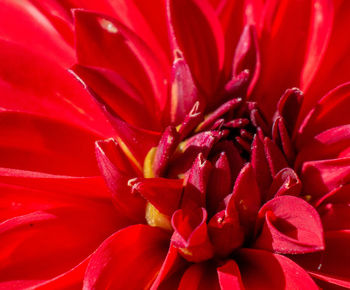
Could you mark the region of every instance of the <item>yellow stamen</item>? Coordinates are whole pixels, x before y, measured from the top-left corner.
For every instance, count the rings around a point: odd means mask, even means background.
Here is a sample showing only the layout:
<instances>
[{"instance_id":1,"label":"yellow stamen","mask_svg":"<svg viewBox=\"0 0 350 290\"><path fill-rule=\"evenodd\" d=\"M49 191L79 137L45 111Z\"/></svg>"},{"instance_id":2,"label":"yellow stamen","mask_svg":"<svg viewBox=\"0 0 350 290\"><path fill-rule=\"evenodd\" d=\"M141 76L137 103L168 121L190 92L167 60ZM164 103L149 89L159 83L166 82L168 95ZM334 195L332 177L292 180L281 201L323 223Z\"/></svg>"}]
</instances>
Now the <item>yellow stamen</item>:
<instances>
[{"instance_id":1,"label":"yellow stamen","mask_svg":"<svg viewBox=\"0 0 350 290\"><path fill-rule=\"evenodd\" d=\"M144 162L144 166L143 171L145 179L146 178L151 178L155 177L155 175L153 169L153 164L155 156L157 149L157 147L154 147L150 149L145 158Z\"/></svg>"},{"instance_id":2,"label":"yellow stamen","mask_svg":"<svg viewBox=\"0 0 350 290\"><path fill-rule=\"evenodd\" d=\"M153 227L159 227L168 230L172 230L172 227L168 217L165 215L159 212L151 203L147 203L146 208L146 212L145 217L148 224L149 225Z\"/></svg>"}]
</instances>

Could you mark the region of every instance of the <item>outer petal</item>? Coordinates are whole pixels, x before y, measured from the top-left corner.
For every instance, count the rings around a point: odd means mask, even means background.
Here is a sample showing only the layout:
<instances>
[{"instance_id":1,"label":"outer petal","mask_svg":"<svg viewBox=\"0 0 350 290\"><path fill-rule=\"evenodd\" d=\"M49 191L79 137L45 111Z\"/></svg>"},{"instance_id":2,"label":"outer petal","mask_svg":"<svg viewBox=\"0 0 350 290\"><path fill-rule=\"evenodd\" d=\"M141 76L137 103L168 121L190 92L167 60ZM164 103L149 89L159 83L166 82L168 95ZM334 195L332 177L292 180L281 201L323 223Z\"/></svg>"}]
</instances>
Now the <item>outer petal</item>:
<instances>
[{"instance_id":1,"label":"outer petal","mask_svg":"<svg viewBox=\"0 0 350 290\"><path fill-rule=\"evenodd\" d=\"M292 196L280 196L271 200L264 205L259 212L260 225L264 217L264 223L260 234L255 243L254 247L269 250L280 253L289 254L307 253L322 250L324 247L323 234L323 230L320 218L316 210L310 205L302 199Z\"/></svg>"},{"instance_id":2,"label":"outer petal","mask_svg":"<svg viewBox=\"0 0 350 290\"><path fill-rule=\"evenodd\" d=\"M117 289L124 289L128 288L141 289L150 287L158 272L166 255L168 246L169 237L168 233L158 228L142 225L135 225L122 230L109 237L96 251L92 256L85 274L84 285L83 289L92 289L99 288L104 289L109 287ZM143 262L146 267L139 267Z\"/></svg>"},{"instance_id":3,"label":"outer petal","mask_svg":"<svg viewBox=\"0 0 350 290\"><path fill-rule=\"evenodd\" d=\"M242 249L237 252L236 260L242 276L243 285L249 289L306 289L318 289L318 288L306 271L291 260L286 257L276 254L271 253L266 251L249 249Z\"/></svg>"},{"instance_id":4,"label":"outer petal","mask_svg":"<svg viewBox=\"0 0 350 290\"><path fill-rule=\"evenodd\" d=\"M270 0L265 2L260 34L259 45L261 56L261 70L259 79L253 92L253 98L258 101L263 112L268 116L272 117L275 110L276 103L286 88L294 87L299 85L300 74L303 66L306 49L307 38L304 31L308 31L311 16L312 0L294 1L285 0L279 1L274 1ZM270 101L266 102L267 98Z\"/></svg>"},{"instance_id":5,"label":"outer petal","mask_svg":"<svg viewBox=\"0 0 350 290\"><path fill-rule=\"evenodd\" d=\"M224 40L220 24L214 12L208 3L196 0L168 0L168 11L172 28L174 32L175 40L184 54L184 56L191 69L193 76L203 90L210 96L217 88L218 83L223 68L224 60Z\"/></svg>"},{"instance_id":6,"label":"outer petal","mask_svg":"<svg viewBox=\"0 0 350 290\"><path fill-rule=\"evenodd\" d=\"M327 282L324 287L329 288L336 285L346 288L350 288L350 264L349 266L350 253L348 248L350 241L350 230L344 231L333 231L326 233L325 237L326 241L326 247L324 252L299 256L295 256L294 260L305 269L309 271L310 275L322 281Z\"/></svg>"},{"instance_id":7,"label":"outer petal","mask_svg":"<svg viewBox=\"0 0 350 290\"><path fill-rule=\"evenodd\" d=\"M121 226L126 225L120 222L116 213L111 204L95 201L80 200L80 205L76 204L67 205L41 211L36 211L9 219L1 223L0 228L0 242L2 246L0 258L1 262L0 270L0 281L6 282L9 288L9 281L24 280L31 280L33 284L48 280L69 270L74 267L95 250L101 241Z\"/></svg>"},{"instance_id":8,"label":"outer petal","mask_svg":"<svg viewBox=\"0 0 350 290\"><path fill-rule=\"evenodd\" d=\"M1 129L0 144L0 150L2 157L0 161L0 165L3 167L43 172L55 174L79 176L84 175L97 175L98 173L93 153L93 145L97 137L89 132L72 125L46 118L18 112L2 111L0 114L0 125Z\"/></svg>"},{"instance_id":9,"label":"outer petal","mask_svg":"<svg viewBox=\"0 0 350 290\"><path fill-rule=\"evenodd\" d=\"M335 87L349 81L350 75L348 69L350 65L350 58L349 54L350 46L350 40L348 37L344 37L344 27L348 27L350 24L350 20L348 16L350 12L350 5L349 1L340 0L342 1L321 1L326 3L320 3L316 2L314 6L317 11L322 18L320 22L324 22L324 29L319 35L324 39L322 45L321 58L317 67L317 62L315 68L316 72L312 81L306 91L307 96L305 100L304 112L307 112L323 94ZM323 10L324 11L320 13L319 10Z\"/></svg>"},{"instance_id":10,"label":"outer petal","mask_svg":"<svg viewBox=\"0 0 350 290\"><path fill-rule=\"evenodd\" d=\"M46 116L65 121L69 120L69 122L97 132L103 136L109 137L112 133L111 127L85 88L78 79L51 60L47 59L45 55L41 55L37 53L12 43L0 40L0 95L1 93L0 105L2 108L33 113Z\"/></svg>"},{"instance_id":11,"label":"outer petal","mask_svg":"<svg viewBox=\"0 0 350 290\"><path fill-rule=\"evenodd\" d=\"M32 1L22 0L4 0L1 2L0 21L0 31L1 39L9 40L20 44L34 51L43 52L42 55L58 62L58 64L68 67L73 64L75 60L73 47L69 45L55 28L45 14L32 3Z\"/></svg>"},{"instance_id":12,"label":"outer petal","mask_svg":"<svg viewBox=\"0 0 350 290\"><path fill-rule=\"evenodd\" d=\"M75 10L74 13L78 63L82 65L90 66L103 67L111 70L117 73L142 93L147 107L150 111L154 110L159 120L159 108L163 108L165 104L167 91L166 82L166 76L164 76L162 67L159 64L157 57L143 41L135 34L118 21L101 14L93 13L82 10Z\"/></svg>"}]
</instances>

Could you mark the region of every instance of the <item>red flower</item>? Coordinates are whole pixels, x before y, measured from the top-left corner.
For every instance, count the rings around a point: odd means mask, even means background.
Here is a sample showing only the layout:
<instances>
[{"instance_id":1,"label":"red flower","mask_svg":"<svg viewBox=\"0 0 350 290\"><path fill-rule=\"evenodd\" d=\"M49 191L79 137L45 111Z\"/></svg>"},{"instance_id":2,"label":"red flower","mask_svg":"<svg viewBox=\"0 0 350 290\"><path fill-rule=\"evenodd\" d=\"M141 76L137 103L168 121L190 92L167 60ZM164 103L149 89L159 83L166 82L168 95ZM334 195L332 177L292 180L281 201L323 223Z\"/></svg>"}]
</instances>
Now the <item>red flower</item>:
<instances>
[{"instance_id":1,"label":"red flower","mask_svg":"<svg viewBox=\"0 0 350 290\"><path fill-rule=\"evenodd\" d=\"M337 287L350 288L349 244L350 240L350 138L350 82L350 39L344 30L349 26L350 6L348 1L314 0L292 1L161 0L143 1L4 1L0 13L0 82L1 162L0 287L5 288L66 288L103 289L107 288L254 289L310 289Z\"/></svg>"}]
</instances>

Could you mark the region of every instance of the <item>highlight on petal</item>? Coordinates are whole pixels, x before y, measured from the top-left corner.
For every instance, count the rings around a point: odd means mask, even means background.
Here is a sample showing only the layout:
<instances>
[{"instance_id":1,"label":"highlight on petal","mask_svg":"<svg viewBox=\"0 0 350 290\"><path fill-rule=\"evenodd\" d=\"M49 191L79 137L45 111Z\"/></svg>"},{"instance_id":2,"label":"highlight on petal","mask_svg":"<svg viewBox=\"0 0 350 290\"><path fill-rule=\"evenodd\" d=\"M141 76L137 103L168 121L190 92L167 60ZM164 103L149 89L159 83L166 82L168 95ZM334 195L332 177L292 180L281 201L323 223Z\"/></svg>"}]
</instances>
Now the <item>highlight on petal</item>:
<instances>
[{"instance_id":1,"label":"highlight on petal","mask_svg":"<svg viewBox=\"0 0 350 290\"><path fill-rule=\"evenodd\" d=\"M269 201L260 209L258 217L258 226L262 226L261 231L254 244L255 248L270 250L278 253L289 254L301 254L323 250L324 248L323 230L320 218L316 210L305 201L297 197L284 195L277 197Z\"/></svg>"},{"instance_id":2,"label":"highlight on petal","mask_svg":"<svg viewBox=\"0 0 350 290\"><path fill-rule=\"evenodd\" d=\"M150 287L161 267L167 252L169 237L168 233L160 229L143 225L135 225L123 229L117 232L104 241L98 249L92 255L88 266L86 270L83 289L105 288L109 287L122 289L131 288L137 289ZM140 261L147 261L146 267L140 267ZM132 273L132 279L130 279L130 273Z\"/></svg>"},{"instance_id":3,"label":"highlight on petal","mask_svg":"<svg viewBox=\"0 0 350 290\"><path fill-rule=\"evenodd\" d=\"M78 64L89 66L103 67L111 70L117 73L138 90L142 94L148 109L159 113L159 109L164 107L166 99L166 88L165 76L157 58L140 38L117 20L101 14L80 10L74 10ZM159 121L160 116L156 115Z\"/></svg>"}]
</instances>

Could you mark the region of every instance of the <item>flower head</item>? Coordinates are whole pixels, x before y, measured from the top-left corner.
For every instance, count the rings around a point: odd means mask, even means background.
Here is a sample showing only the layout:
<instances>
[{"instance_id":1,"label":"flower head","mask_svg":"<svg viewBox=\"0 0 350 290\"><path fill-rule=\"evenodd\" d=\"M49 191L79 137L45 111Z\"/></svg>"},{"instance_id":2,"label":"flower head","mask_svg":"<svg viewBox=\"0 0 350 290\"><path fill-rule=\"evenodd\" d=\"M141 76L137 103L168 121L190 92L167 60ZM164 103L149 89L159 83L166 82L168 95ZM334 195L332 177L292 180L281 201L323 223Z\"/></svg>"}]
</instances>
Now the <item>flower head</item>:
<instances>
[{"instance_id":1,"label":"flower head","mask_svg":"<svg viewBox=\"0 0 350 290\"><path fill-rule=\"evenodd\" d=\"M347 244L350 240L349 207L349 108L350 82L348 70L350 43L342 28L349 21L350 5L345 1L243 1L153 0L151 7L148 2L119 0L90 4L86 1L61 4L54 1L18 4L5 2L6 9L17 13L32 24L40 25L33 33L38 40L34 49L51 48L43 65L36 53L22 47L28 41L24 34L21 45L13 43L20 35L10 29L1 33L13 41L2 41L0 48L5 62L1 74L13 88L4 90L6 96L12 93L16 99L4 98L2 117L4 123L16 124L16 132L5 126L4 150L11 153L4 163L0 178L6 193L4 199L11 204L3 219L1 239L10 246L4 247L3 285L14 287L55 287L82 286L86 289L124 288L299 289L326 287L350 287ZM22 101L27 96L35 105ZM45 243L50 251L40 251ZM39 264L33 271L28 268L35 263ZM29 138L35 142L20 143ZM19 196L13 199L11 191Z\"/></svg>"}]
</instances>

